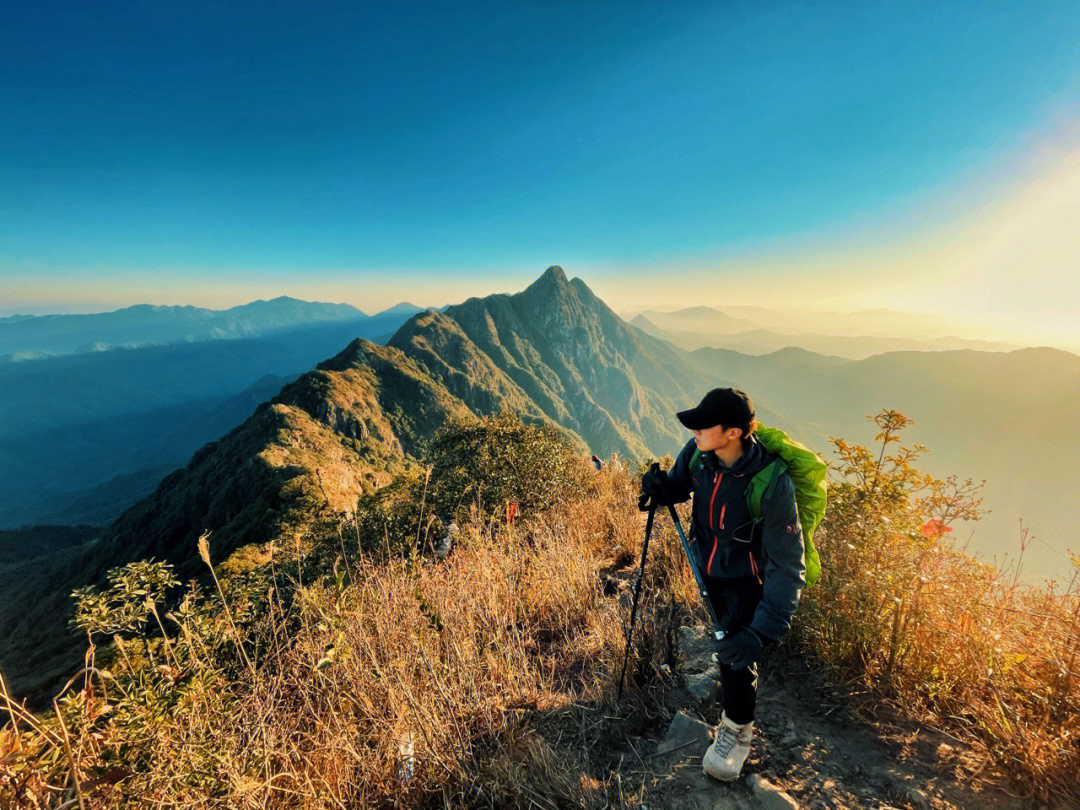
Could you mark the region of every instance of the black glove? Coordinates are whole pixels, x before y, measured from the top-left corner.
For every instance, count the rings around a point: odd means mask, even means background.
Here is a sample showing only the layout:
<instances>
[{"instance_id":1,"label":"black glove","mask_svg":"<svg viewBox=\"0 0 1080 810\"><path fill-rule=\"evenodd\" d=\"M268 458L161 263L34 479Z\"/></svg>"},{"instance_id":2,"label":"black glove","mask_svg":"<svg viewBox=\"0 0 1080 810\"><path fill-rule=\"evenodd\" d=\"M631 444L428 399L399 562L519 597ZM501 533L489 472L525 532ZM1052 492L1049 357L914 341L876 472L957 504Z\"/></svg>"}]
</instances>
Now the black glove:
<instances>
[{"instance_id":1,"label":"black glove","mask_svg":"<svg viewBox=\"0 0 1080 810\"><path fill-rule=\"evenodd\" d=\"M766 642L770 640L751 629L747 629L730 634L717 644L718 660L734 669L743 669L755 662L763 649Z\"/></svg>"},{"instance_id":2,"label":"black glove","mask_svg":"<svg viewBox=\"0 0 1080 810\"><path fill-rule=\"evenodd\" d=\"M650 509L649 502L651 499L653 508L667 505L667 500L665 496L667 481L666 473L660 468L658 463L653 463L650 469L643 475L641 485L641 494L639 498L639 508L642 512Z\"/></svg>"}]
</instances>

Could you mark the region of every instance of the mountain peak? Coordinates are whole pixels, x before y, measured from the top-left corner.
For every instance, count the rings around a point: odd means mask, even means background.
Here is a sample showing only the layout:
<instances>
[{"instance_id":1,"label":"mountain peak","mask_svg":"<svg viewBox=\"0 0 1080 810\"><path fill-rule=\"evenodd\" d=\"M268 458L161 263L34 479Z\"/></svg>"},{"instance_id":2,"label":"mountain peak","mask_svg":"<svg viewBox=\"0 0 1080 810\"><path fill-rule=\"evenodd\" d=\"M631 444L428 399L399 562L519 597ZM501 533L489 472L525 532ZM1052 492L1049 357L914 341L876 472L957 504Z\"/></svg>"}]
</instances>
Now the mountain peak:
<instances>
[{"instance_id":1,"label":"mountain peak","mask_svg":"<svg viewBox=\"0 0 1080 810\"><path fill-rule=\"evenodd\" d=\"M540 278L540 280L559 281L563 283L567 282L566 276L560 265L551 265Z\"/></svg>"},{"instance_id":2,"label":"mountain peak","mask_svg":"<svg viewBox=\"0 0 1080 810\"><path fill-rule=\"evenodd\" d=\"M561 267L557 265L552 265L538 278L523 291L519 295L525 296L526 299L533 299L538 296L543 300L558 299L564 298L568 295L572 297L576 295Z\"/></svg>"},{"instance_id":3,"label":"mountain peak","mask_svg":"<svg viewBox=\"0 0 1080 810\"><path fill-rule=\"evenodd\" d=\"M546 291L568 289L570 285L568 280L561 266L557 265L552 265L545 270L543 274L539 277L526 288L525 292L532 290L542 290Z\"/></svg>"},{"instance_id":4,"label":"mountain peak","mask_svg":"<svg viewBox=\"0 0 1080 810\"><path fill-rule=\"evenodd\" d=\"M407 312L414 313L426 309L407 301L402 301L378 313L381 315L402 312Z\"/></svg>"},{"instance_id":5,"label":"mountain peak","mask_svg":"<svg viewBox=\"0 0 1080 810\"><path fill-rule=\"evenodd\" d=\"M317 363L315 367L316 370L340 371L369 364L372 352L378 354L378 345L362 337L357 337L339 352L332 357Z\"/></svg>"}]
</instances>

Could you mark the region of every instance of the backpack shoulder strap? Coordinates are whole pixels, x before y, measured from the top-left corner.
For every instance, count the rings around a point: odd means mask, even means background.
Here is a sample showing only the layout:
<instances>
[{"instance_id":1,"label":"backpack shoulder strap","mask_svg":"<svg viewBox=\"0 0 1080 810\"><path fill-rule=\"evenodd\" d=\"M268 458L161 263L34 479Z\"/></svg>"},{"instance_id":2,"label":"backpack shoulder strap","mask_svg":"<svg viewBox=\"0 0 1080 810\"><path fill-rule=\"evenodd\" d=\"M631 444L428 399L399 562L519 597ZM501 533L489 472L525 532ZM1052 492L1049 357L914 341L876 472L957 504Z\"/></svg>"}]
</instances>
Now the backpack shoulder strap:
<instances>
[{"instance_id":1,"label":"backpack shoulder strap","mask_svg":"<svg viewBox=\"0 0 1080 810\"><path fill-rule=\"evenodd\" d=\"M700 463L701 452L699 448L695 447L689 462L689 470L691 474L694 472L696 465Z\"/></svg>"},{"instance_id":2,"label":"backpack shoulder strap","mask_svg":"<svg viewBox=\"0 0 1080 810\"><path fill-rule=\"evenodd\" d=\"M747 486L746 495L747 502L752 518L757 522L762 519L762 500L766 501L771 498L781 473L786 471L786 466L781 458L777 457L756 473Z\"/></svg>"}]
</instances>

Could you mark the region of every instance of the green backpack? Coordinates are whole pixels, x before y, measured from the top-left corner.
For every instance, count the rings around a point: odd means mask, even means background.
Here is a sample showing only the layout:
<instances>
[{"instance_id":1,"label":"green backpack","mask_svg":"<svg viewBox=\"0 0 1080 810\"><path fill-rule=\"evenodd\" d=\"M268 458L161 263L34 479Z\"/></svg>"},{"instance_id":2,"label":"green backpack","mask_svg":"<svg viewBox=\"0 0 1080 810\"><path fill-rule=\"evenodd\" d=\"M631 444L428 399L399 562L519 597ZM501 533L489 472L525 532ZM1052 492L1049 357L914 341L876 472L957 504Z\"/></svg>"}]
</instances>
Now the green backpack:
<instances>
[{"instance_id":1,"label":"green backpack","mask_svg":"<svg viewBox=\"0 0 1080 810\"><path fill-rule=\"evenodd\" d=\"M751 479L746 492L747 503L755 523L759 524L763 519L761 507L762 499L770 497L782 470L786 469L794 485L797 505L805 545L806 581L807 586L815 585L820 575L821 567L818 553L812 542L814 532L824 516L827 498L827 466L812 450L792 439L782 429L764 427L759 424L754 433L768 451L777 454L778 458L768 464ZM690 461L691 474L700 460L700 452L696 447Z\"/></svg>"}]
</instances>

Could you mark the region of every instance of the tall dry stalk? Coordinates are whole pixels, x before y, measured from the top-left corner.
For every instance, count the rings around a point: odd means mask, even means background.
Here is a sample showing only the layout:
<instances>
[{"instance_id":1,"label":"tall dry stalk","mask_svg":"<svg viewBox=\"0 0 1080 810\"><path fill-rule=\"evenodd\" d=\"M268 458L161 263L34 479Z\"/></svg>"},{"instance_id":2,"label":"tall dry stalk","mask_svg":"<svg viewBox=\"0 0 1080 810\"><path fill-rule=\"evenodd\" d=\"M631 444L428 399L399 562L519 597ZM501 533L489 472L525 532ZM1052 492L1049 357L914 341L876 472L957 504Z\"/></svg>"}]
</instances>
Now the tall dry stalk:
<instances>
[{"instance_id":1,"label":"tall dry stalk","mask_svg":"<svg viewBox=\"0 0 1080 810\"><path fill-rule=\"evenodd\" d=\"M255 672L255 666L244 649L242 639L233 618L231 609L226 598L211 561L208 545L208 538L211 532L207 531L200 536L197 542L199 555L210 570L221 600L227 620L233 635L233 640L239 653L253 676Z\"/></svg>"},{"instance_id":2,"label":"tall dry stalk","mask_svg":"<svg viewBox=\"0 0 1080 810\"><path fill-rule=\"evenodd\" d=\"M80 810L86 810L86 805L82 790L77 761L72 749L68 731L58 704L55 697L52 702L54 710L61 733L63 742L63 748L69 762L74 791Z\"/></svg>"}]
</instances>

